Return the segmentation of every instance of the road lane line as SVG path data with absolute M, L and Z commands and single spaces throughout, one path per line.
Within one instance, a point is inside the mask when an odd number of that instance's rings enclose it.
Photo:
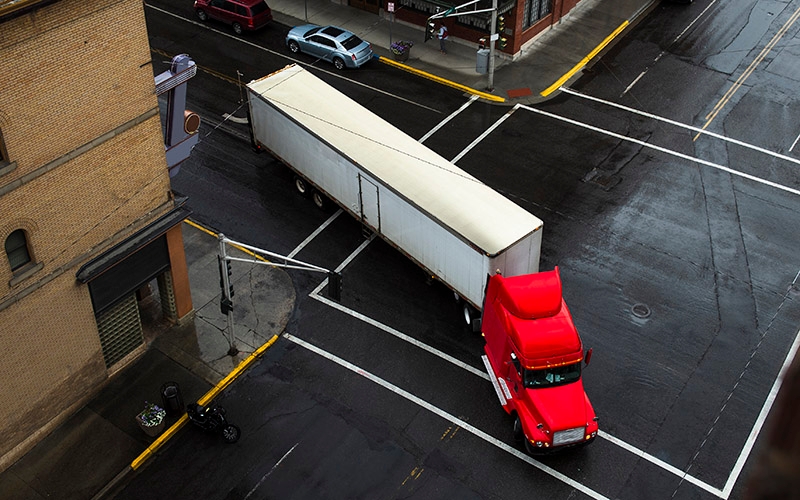
M 379 93 L 436 113 L 441 113 L 441 111 L 375 87 L 352 80 L 340 74 L 309 64 L 288 56 L 280 52 L 272 50 L 254 43 L 247 40 L 213 28 L 203 23 L 188 19 L 181 16 L 155 6 L 145 3 L 145 6 L 161 13 L 199 27 L 260 50 L 283 58 L 302 66 L 313 67 L 319 71 L 323 72 L 330 76 L 338 78 Z M 197 67 L 220 77 L 222 75 L 207 68 Z
M 476 95 L 472 95 L 468 101 L 464 103 L 461 107 L 456 110 L 438 124 L 421 138 L 417 141 L 422 143 L 426 140 L 436 132 L 447 123 L 459 114 L 479 98 L 480 97 Z
M 338 303 L 320 295 L 312 295 L 311 297 L 329 306 L 398 338 L 420 349 L 430 353 L 454 365 L 490 382 L 489 376 L 485 372 L 459 360 L 443 352 L 395 329 L 387 325 L 381 323 L 367 316 L 345 307 Z
M 800 8 L 798 8 L 781 28 L 776 33 L 770 41 L 761 51 L 758 55 L 745 70 L 706 116 L 707 121 L 701 128 L 705 130 L 716 117 L 717 115 L 749 77 L 760 63 L 769 53 L 772 49 L 800 16 Z M 700 134 L 697 134 L 694 139 L 695 141 L 699 138 Z
M 715 4 L 717 0 L 712 0 L 707 7 L 694 18 L 673 40 L 668 47 L 670 47 L 674 44 L 679 41 L 682 36 L 695 24 L 700 20 L 711 7 Z M 649 70 L 649 69 L 659 61 L 667 51 L 663 50 L 653 61 L 650 65 L 645 68 L 622 93 L 619 97 L 624 96 Z
M 501 124 L 515 112 L 519 105 L 517 104 L 510 110 L 502 116 L 492 125 L 488 128 L 463 150 L 454 158 L 450 161 L 453 163 L 456 163 L 474 147 L 478 144 L 487 136 L 492 132 Z
M 339 209 L 305 239 L 293 250 L 288 255 L 289 258 L 293 258 L 307 245 L 318 235 L 334 221 L 343 211 L 342 209 Z
M 630 113 L 649 118 L 682 128 L 700 133 L 753 150 L 760 152 L 773 157 L 800 165 L 800 159 L 795 158 L 765 149 L 755 145 L 727 137 L 723 135 L 708 131 L 706 131 L 701 128 L 679 122 L 657 115 L 649 113 L 626 106 L 578 92 L 568 88 L 561 88 L 560 91 L 581 98 L 607 105 Z
M 731 492 L 754 446 L 756 440 L 774 403 L 781 386 L 786 373 L 793 361 L 800 345 L 800 332 L 799 330 L 787 355 L 776 379 L 757 419 L 753 426 L 734 467 L 723 489 L 724 498 L 727 499 Z
M 284 333 L 283 337 L 330 361 L 335 363 L 408 400 L 450 422 L 481 439 L 533 466 L 545 473 L 592 498 L 599 500 L 609 500 L 607 497 L 591 489 L 561 473 L 535 460 L 531 457 L 514 448 L 463 420 L 439 408 L 393 384 L 353 364 L 303 340 L 288 333 Z
M 524 109 L 558 120 L 565 122 L 626 141 L 633 142 L 642 146 L 648 148 L 663 152 L 671 155 L 718 169 L 736 176 L 742 177 L 795 195 L 800 195 L 800 190 L 795 189 L 761 178 L 735 170 L 725 166 L 691 156 L 659 146 L 653 145 L 643 141 L 603 129 L 541 110 L 525 105 L 519 105 Z
M 272 472 L 282 463 L 284 459 L 288 457 L 292 452 L 299 444 L 298 442 L 280 458 L 276 464 L 262 477 L 259 481 L 247 494 L 243 499 L 246 500 L 256 491 Z

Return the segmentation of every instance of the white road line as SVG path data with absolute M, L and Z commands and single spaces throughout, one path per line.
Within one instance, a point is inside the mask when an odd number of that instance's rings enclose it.
M 731 492 L 751 451 L 760 432 L 773 405 L 781 386 L 787 370 L 793 361 L 800 345 L 800 331 L 798 331 L 794 341 L 785 359 L 777 378 L 776 379 L 757 419 L 749 435 L 733 469 L 723 489 L 723 498 L 727 499 Z
M 524 461 L 573 488 L 595 499 L 602 500 L 608 500 L 608 498 L 561 473 L 535 460 L 529 456 L 501 441 L 461 419 L 392 384 L 387 381 L 376 376 L 351 363 L 288 333 L 283 333 L 285 338 L 353 372 L 358 374 L 450 422 L 504 451 Z
M 800 135 L 798 135 L 798 136 L 794 141 L 792 145 L 789 149 L 790 152 L 793 151 L 794 147 L 798 144 L 798 141 L 800 141 Z
M 194 21 L 155 6 L 145 3 L 148 8 L 155 10 L 164 14 L 194 25 L 252 47 L 268 53 L 282 57 L 299 65 L 312 67 L 331 76 L 341 79 L 376 92 L 436 113 L 441 113 L 438 110 L 422 104 L 391 93 L 379 88 L 373 87 L 348 78 L 338 73 L 326 70 L 312 64 L 308 64 L 288 56 L 280 52 L 275 51 L 259 45 L 242 38 L 237 37 L 226 32 L 220 31 L 200 22 Z M 264 75 L 257 75 L 258 78 Z
M 468 101 L 464 103 L 461 107 L 452 113 L 438 124 L 421 138 L 417 141 L 422 143 L 430 137 L 448 122 L 464 110 L 480 97 L 476 95 L 472 95 Z
M 681 31 L 673 40 L 670 45 L 670 47 L 675 43 L 695 24 L 699 21 L 702 16 L 715 4 L 717 0 L 712 0 L 706 8 Z M 649 70 L 651 66 L 657 63 L 666 52 L 666 50 L 664 50 L 654 59 L 650 66 L 646 67 L 620 95 L 620 97 L 624 96 Z
M 329 306 L 394 336 L 416 347 L 432 354 L 454 365 L 490 382 L 488 374 L 481 370 L 467 364 L 437 349 L 380 322 L 348 308 L 319 294 L 314 294 L 311 297 Z
M 290 258 L 292 258 L 297 254 L 337 218 L 343 211 L 341 208 L 332 215 L 321 225 L 304 240 L 287 256 Z
M 748 143 L 727 137 L 723 135 L 708 131 L 698 127 L 693 126 L 632 108 L 585 94 L 580 93 L 568 88 L 560 88 L 561 91 L 571 95 L 603 104 L 613 107 L 635 114 L 673 125 L 682 128 L 703 134 L 753 150 L 787 161 L 800 165 L 800 160 Z
M 614 137 L 618 139 L 635 143 L 647 148 L 653 149 L 659 151 L 694 162 L 715 168 L 729 173 L 736 176 L 742 177 L 767 186 L 796 195 L 800 195 L 800 190 L 795 189 L 742 172 L 705 160 L 694 157 L 672 150 L 662 147 L 650 144 L 646 142 L 603 129 L 541 110 L 525 105 L 518 105 L 526 110 L 597 132 Z
M 475 146 L 478 144 L 487 136 L 516 111 L 517 106 L 515 106 L 496 121 L 493 125 L 488 128 L 454 158 L 450 161 L 455 164 Z
M 477 369 L 395 329 L 354 310 L 350 309 L 319 294 L 319 292 L 327 283 L 327 279 L 310 294 L 311 297 L 355 318 L 367 323 L 415 346 L 437 356 L 486 380 L 491 382 L 489 375 L 484 371 Z M 722 498 L 728 498 L 722 496 L 722 491 L 655 457 L 618 438 L 600 430 L 599 436 L 639 457 L 644 459 L 672 474 L 713 494 Z
M 246 500 L 257 490 L 270 474 L 282 463 L 284 459 L 288 457 L 292 452 L 300 443 L 296 443 L 293 447 L 284 454 L 278 461 L 259 481 L 248 493 L 243 499 Z

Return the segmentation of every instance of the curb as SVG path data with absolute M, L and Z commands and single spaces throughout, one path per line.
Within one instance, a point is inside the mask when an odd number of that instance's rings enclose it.
M 100 500 L 120 486 L 129 475 L 137 470 L 151 457 L 188 422 L 188 416 L 184 413 L 177 422 L 165 431 L 143 452 L 109 482 L 106 486 L 93 496 L 91 500 Z M 203 396 L 197 400 L 197 404 L 205 406 L 223 391 L 258 359 L 278 340 L 279 336 L 275 335 L 247 357 L 223 379 Z
M 506 102 L 505 98 L 481 91 L 472 88 L 432 74 L 398 62 L 383 56 L 376 56 L 381 62 L 431 80 L 463 91 L 493 102 L 502 103 Z

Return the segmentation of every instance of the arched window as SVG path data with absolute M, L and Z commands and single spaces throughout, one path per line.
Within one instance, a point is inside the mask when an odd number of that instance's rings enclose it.
M 21 228 L 12 232 L 5 241 L 5 249 L 12 272 L 28 264 L 31 260 L 28 244 L 25 232 Z

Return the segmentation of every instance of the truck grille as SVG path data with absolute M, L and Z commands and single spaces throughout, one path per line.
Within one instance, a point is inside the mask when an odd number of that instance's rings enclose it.
M 567 429 L 567 430 L 555 432 L 553 438 L 553 446 L 557 446 L 561 445 L 568 444 L 580 441 L 584 438 L 584 427 L 576 427 L 578 428 Z

